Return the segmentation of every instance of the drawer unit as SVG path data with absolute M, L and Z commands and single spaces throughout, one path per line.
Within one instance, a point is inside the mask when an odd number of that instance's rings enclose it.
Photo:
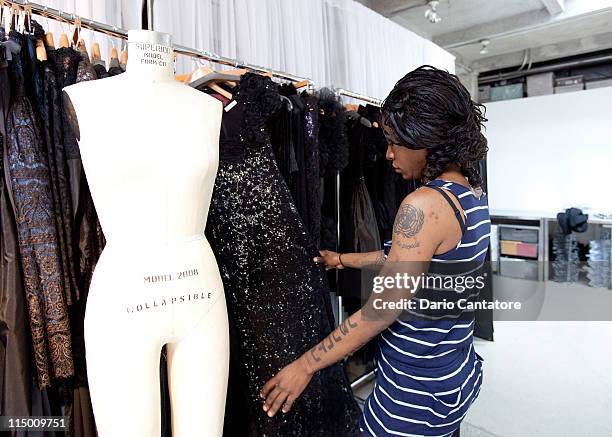
M 520 242 L 521 241 L 514 241 L 500 240 L 500 251 L 501 255 L 507 255 L 524 257 L 536 259 L 538 258 L 538 248 L 537 244 Z
M 539 230 L 530 228 L 518 227 L 514 227 L 506 225 L 499 225 L 499 236 L 500 240 L 518 241 L 528 243 L 532 243 L 537 244 L 539 240 Z
M 539 268 L 538 261 L 525 260 L 525 259 L 508 258 L 501 256 L 499 263 L 499 274 L 503 276 L 521 279 L 524 279 L 537 281 L 539 278 Z

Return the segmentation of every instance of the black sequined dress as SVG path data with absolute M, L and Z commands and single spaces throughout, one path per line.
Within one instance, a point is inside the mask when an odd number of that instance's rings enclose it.
M 311 261 L 318 252 L 308 235 L 276 164 L 265 124 L 267 119 L 281 105 L 277 87 L 269 78 L 247 73 L 233 92 L 237 104 L 224 113 L 220 145 L 220 163 L 207 223 L 207 236 L 216 254 L 226 293 L 232 338 L 230 384 L 225 435 L 325 437 L 357 435 L 358 410 L 342 365 L 337 364 L 317 373 L 288 414 L 279 414 L 270 419 L 263 411 L 259 393 L 267 380 L 327 336 L 334 326 L 329 290 L 323 269 Z M 249 424 L 240 431 L 234 429 L 241 423 Z

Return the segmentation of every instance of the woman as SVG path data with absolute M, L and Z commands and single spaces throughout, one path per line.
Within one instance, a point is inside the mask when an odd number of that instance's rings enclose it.
M 397 83 L 382 106 L 382 121 L 389 145 L 386 156 L 395 170 L 405 179 L 422 179 L 425 185 L 407 196 L 401 204 L 395 219 L 392 242 L 384 251 L 365 254 L 339 254 L 324 251 L 315 261 L 324 262 L 328 268 L 359 267 L 378 262 L 384 263 L 379 276 L 393 279 L 406 273 L 415 280 L 425 275 L 453 275 L 454 281 L 464 273 L 477 271 L 484 262 L 489 242 L 490 223 L 486 196 L 482 194 L 478 163 L 487 153 L 487 142 L 481 131 L 485 120 L 481 106 L 475 104 L 456 76 L 429 66 L 423 66 L 409 73 Z M 292 404 L 308 384 L 314 373 L 346 357 L 379 334 L 377 377 L 373 392 L 366 401 L 360 427 L 365 436 L 458 436 L 460 423 L 478 394 L 482 378 L 481 360 L 473 349 L 474 314 L 466 309 L 457 310 L 459 299 L 470 300 L 477 296 L 477 286 L 467 292 L 456 287 L 422 284 L 411 288 L 391 280 L 382 292 L 376 288 L 364 306 L 318 345 L 279 372 L 262 389 L 263 408 L 270 416 L 290 410 Z M 449 302 L 456 304 L 431 310 L 427 304 Z

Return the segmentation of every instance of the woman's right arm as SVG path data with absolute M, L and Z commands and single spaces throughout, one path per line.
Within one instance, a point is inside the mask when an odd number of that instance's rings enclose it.
M 362 253 L 340 253 L 324 250 L 320 252 L 321 256 L 314 259 L 315 262 L 325 264 L 326 269 L 336 268 L 341 269 L 345 267 L 360 269 L 369 265 L 380 265 L 384 264 L 384 250 Z

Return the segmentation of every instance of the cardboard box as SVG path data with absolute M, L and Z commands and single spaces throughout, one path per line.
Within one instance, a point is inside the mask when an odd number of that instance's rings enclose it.
M 586 82 L 586 89 L 592 89 L 601 88 L 605 87 L 612 86 L 612 79 L 604 79 L 602 80 L 601 80 Z
M 490 96 L 491 86 L 489 85 L 483 85 L 478 87 L 478 99 L 479 103 L 489 102 L 490 100 Z
M 520 98 L 524 97 L 524 83 L 520 83 L 516 84 L 507 85 L 503 86 L 491 87 L 490 101 L 497 101 L 513 99 Z
M 554 90 L 555 94 L 558 94 L 570 92 L 579 91 L 584 89 L 584 85 L 585 84 L 581 83 L 580 84 L 561 86 L 556 86 Z
M 572 76 L 559 78 L 555 78 L 555 87 L 584 84 L 584 79 L 583 75 L 575 75 L 577 76 Z
M 532 75 L 527 77 L 527 95 L 528 97 L 544 95 L 550 95 L 554 93 L 554 73 L 552 72 L 540 74 Z

